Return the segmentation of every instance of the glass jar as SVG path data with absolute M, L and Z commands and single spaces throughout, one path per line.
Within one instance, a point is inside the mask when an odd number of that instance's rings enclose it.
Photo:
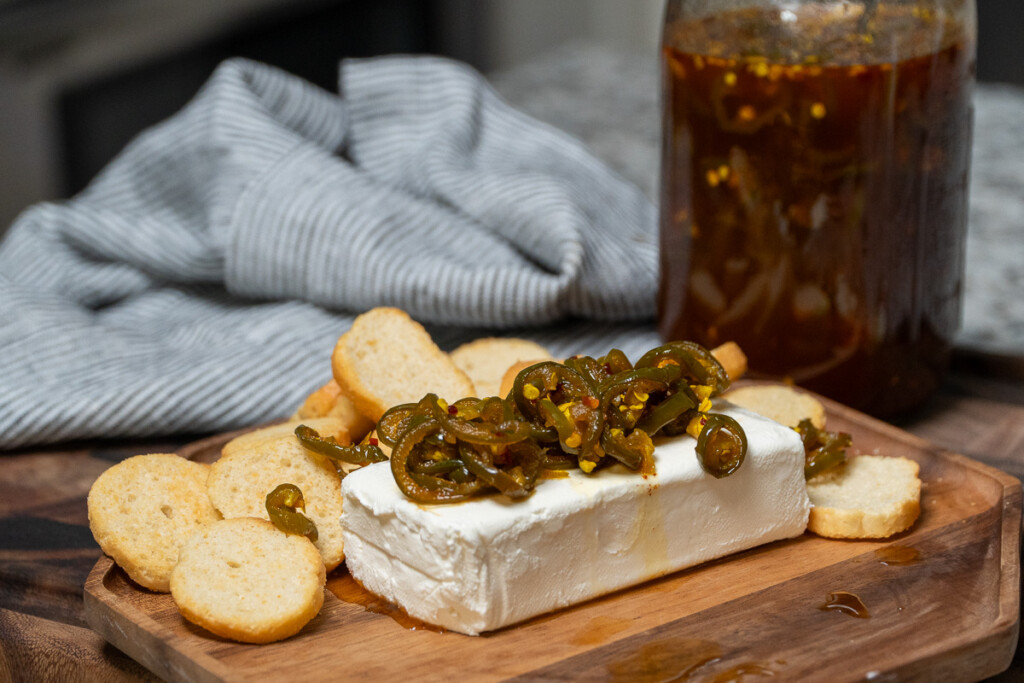
M 690 339 L 711 347 L 733 339 L 746 351 L 754 375 L 789 380 L 876 415 L 891 415 L 919 405 L 941 380 L 960 318 L 972 124 L 976 26 L 974 0 L 668 0 L 663 39 L 663 134 L 659 330 L 666 339 Z

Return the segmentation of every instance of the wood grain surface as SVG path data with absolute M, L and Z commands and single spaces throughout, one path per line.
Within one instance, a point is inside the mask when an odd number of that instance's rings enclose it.
M 525 678 L 531 680 L 667 680 L 681 675 L 700 679 L 759 674 L 787 680 L 930 679 L 972 680 L 995 674 L 1009 667 L 1019 635 L 1021 488 L 1016 478 L 965 457 L 946 452 L 899 429 L 829 403 L 830 428 L 852 432 L 858 450 L 908 456 L 921 463 L 923 483 L 922 516 L 912 530 L 883 542 L 832 541 L 810 535 L 758 548 L 477 638 L 428 630 L 411 630 L 388 614 L 367 610 L 367 602 L 342 567 L 329 578 L 327 599 L 320 615 L 297 636 L 269 646 L 240 645 L 213 636 L 183 620 L 170 597 L 140 589 L 106 558 L 100 559 L 85 584 L 86 617 L 96 631 L 167 680 L 322 680 L 344 675 L 363 679 L 406 680 Z M 819 609 L 834 591 L 849 591 L 861 597 L 871 616 L 864 619 Z M 212 439 L 182 451 L 199 460 L 214 460 L 224 439 Z

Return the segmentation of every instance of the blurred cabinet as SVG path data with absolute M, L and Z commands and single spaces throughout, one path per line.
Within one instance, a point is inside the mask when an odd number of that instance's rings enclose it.
M 442 53 L 472 61 L 479 47 L 472 39 L 475 7 L 471 0 L 0 0 L 0 236 L 20 210 L 37 201 L 68 196 L 78 191 L 139 131 L 173 114 L 191 98 L 221 60 L 234 56 L 248 57 L 278 66 L 336 92 L 337 63 L 344 57 L 396 53 Z
M 978 20 L 978 74 L 979 80 L 990 82 L 1000 82 L 1024 85 L 1024 0 L 977 0 Z

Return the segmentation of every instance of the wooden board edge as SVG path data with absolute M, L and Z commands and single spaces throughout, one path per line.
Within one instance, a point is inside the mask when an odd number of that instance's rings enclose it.
M 90 627 L 107 641 L 163 679 L 170 681 L 194 681 L 216 683 L 229 679 L 230 671 L 226 666 L 200 649 L 190 647 L 187 640 L 176 638 L 163 626 L 144 612 L 121 600 L 105 586 L 109 572 L 117 571 L 117 565 L 105 555 L 99 559 L 87 578 L 83 597 L 85 618 Z M 116 616 L 124 617 L 117 621 Z
M 985 634 L 968 639 L 952 647 L 937 648 L 914 661 L 885 673 L 894 676 L 896 680 L 982 680 L 1004 672 L 1011 666 L 1019 644 L 1021 595 L 1020 570 L 1022 519 L 1022 484 L 1013 477 L 1008 477 L 1014 481 L 1008 484 L 998 505 L 1002 508 L 1000 546 L 1000 573 L 998 613 Z M 938 451 L 939 455 L 956 457 L 960 464 L 975 463 L 987 469 L 987 466 L 957 454 Z
M 1008 648 L 1008 654 L 1005 658 L 1005 663 L 999 672 L 1006 670 L 1011 664 L 1019 646 L 1020 635 L 1021 579 L 1021 544 L 1024 522 L 1024 490 L 1019 480 L 1012 478 L 1014 483 L 1008 483 L 1004 490 L 1003 509 L 1001 572 L 1002 581 L 1001 590 L 1001 608 L 1003 618 L 1011 624 Z
M 999 612 L 986 635 L 950 649 L 935 652 L 893 672 L 901 679 L 916 678 L 925 674 L 951 680 L 981 679 L 999 674 L 1010 667 L 1018 646 L 1020 632 L 1021 582 L 1020 567 L 1022 532 L 1022 483 L 1017 477 L 959 453 L 943 449 L 933 443 L 890 424 L 823 398 L 829 412 L 835 410 L 846 419 L 883 433 L 887 437 L 927 451 L 933 456 L 950 462 L 992 480 L 1002 488 L 998 504 L 1001 509 Z
M 1021 480 L 1008 473 L 964 455 L 940 447 L 928 440 L 908 432 L 899 427 L 851 408 L 807 389 L 797 389 L 812 396 L 825 406 L 827 415 L 834 415 L 891 440 L 928 453 L 934 457 L 972 471 L 993 481 L 1002 490 L 998 504 L 1001 508 L 999 611 L 986 634 L 955 646 L 927 653 L 921 658 L 891 670 L 877 673 L 882 680 L 891 676 L 897 680 L 930 679 L 937 676 L 945 680 L 976 680 L 996 675 L 1010 668 L 1018 647 L 1020 634 L 1022 521 L 1024 510 Z M 774 382 L 758 380 L 745 380 L 751 384 L 778 384 Z
M 816 395 L 829 412 L 899 443 L 927 452 L 929 456 L 950 461 L 956 466 L 967 468 L 1001 485 L 1002 495 L 996 506 L 1001 507 L 1000 576 L 997 618 L 990 622 L 986 633 L 957 644 L 946 642 L 944 648 L 924 653 L 914 660 L 879 673 L 883 680 L 927 679 L 932 676 L 955 679 L 977 679 L 999 674 L 1011 665 L 1017 647 L 1020 628 L 1020 556 L 1022 525 L 1022 487 L 1019 479 L 998 469 L 958 453 L 945 450 L 931 442 L 877 419 Z M 130 605 L 124 605 L 105 585 L 106 575 L 116 567 L 108 557 L 102 555 L 87 579 L 85 595 L 87 620 L 91 627 L 109 642 L 167 680 L 231 681 L 233 674 L 217 660 L 202 652 L 193 652 L 182 639 L 170 635 L 165 627 Z M 194 442 L 181 448 L 178 454 L 190 458 L 213 448 L 218 449 L 230 439 L 267 425 L 258 425 Z M 136 639 L 152 640 L 157 651 L 168 652 L 164 662 L 153 662 L 142 645 L 136 645 L 107 615 L 122 614 L 141 632 Z M 171 658 L 182 668 L 172 668 Z M 139 624 L 144 621 L 149 624 L 144 630 Z M 198 670 L 184 672 L 185 667 Z M 97 625 L 94 619 L 105 619 Z
M 980 681 L 1004 672 L 1011 666 L 1017 645 L 1019 630 L 1019 623 L 1009 628 L 994 631 L 984 638 L 976 639 L 956 647 L 933 652 L 906 664 L 872 677 L 879 680 L 964 681 Z
M 1024 497 L 1021 480 L 1010 474 L 962 454 L 944 449 L 927 440 L 912 434 L 896 426 L 847 407 L 820 395 L 814 394 L 825 406 L 829 414 L 836 414 L 851 422 L 879 432 L 887 438 L 928 452 L 934 456 L 993 480 L 1002 489 L 999 503 L 1001 510 L 999 614 L 992 623 L 987 636 L 962 644 L 954 649 L 935 653 L 895 672 L 902 679 L 914 670 L 913 677 L 931 670 L 931 674 L 951 679 L 983 678 L 995 675 L 1009 668 L 1017 649 L 1020 634 L 1022 521 L 1024 521 Z M 953 659 L 953 652 L 961 659 Z M 914 665 L 926 667 L 923 671 Z M 935 664 L 932 670 L 929 663 Z

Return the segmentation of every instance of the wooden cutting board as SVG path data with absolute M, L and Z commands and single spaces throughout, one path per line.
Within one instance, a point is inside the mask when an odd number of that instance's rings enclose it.
M 687 680 L 739 681 L 772 675 L 775 680 L 968 680 L 994 675 L 1009 666 L 1018 640 L 1020 594 L 1021 484 L 1016 478 L 965 457 L 942 451 L 910 434 L 825 399 L 831 429 L 851 432 L 857 451 L 907 456 L 921 464 L 922 516 L 911 530 L 884 542 L 827 540 L 810 535 L 757 548 L 476 638 L 420 628 L 361 591 L 342 566 L 328 577 L 328 590 L 322 612 L 294 638 L 268 645 L 244 645 L 219 638 L 183 620 L 170 596 L 142 590 L 105 556 L 93 568 L 84 589 L 87 622 L 104 638 L 165 679 L 175 681 L 306 680 L 352 678 L 379 680 L 492 680 L 496 679 L 644 681 Z M 821 609 L 831 593 L 844 590 L 859 595 L 870 615 L 867 619 Z M 213 461 L 231 434 L 190 445 L 181 454 L 202 461 Z

